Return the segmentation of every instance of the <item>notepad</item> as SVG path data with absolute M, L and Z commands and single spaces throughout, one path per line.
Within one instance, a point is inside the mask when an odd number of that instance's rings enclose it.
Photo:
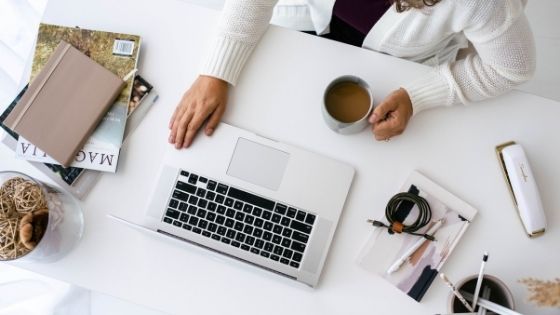
M 410 260 L 405 263 L 398 271 L 388 274 L 386 270 L 413 245 L 417 242 L 419 236 L 407 234 L 389 234 L 386 228 L 372 228 L 372 232 L 361 251 L 357 260 L 358 264 L 366 270 L 377 274 L 417 301 L 420 301 L 433 282 L 439 271 L 457 246 L 470 224 L 477 214 L 477 210 L 420 173 L 415 171 L 411 174 L 402 187 L 400 191 L 407 191 L 425 198 L 430 206 L 432 214 L 432 222 L 445 219 L 443 224 L 435 234 L 436 241 L 427 241 L 410 256 Z M 409 224 L 418 217 L 418 209 L 415 204 L 402 202 L 398 207 L 397 213 L 405 218 L 404 223 Z M 431 225 L 429 224 L 417 232 L 425 233 Z M 385 218 L 375 218 L 387 223 Z
M 69 166 L 78 151 L 83 145 L 126 84 L 123 80 L 62 40 L 41 71 L 35 78 L 19 103 L 5 121 L 5 125 L 19 134 L 64 166 Z

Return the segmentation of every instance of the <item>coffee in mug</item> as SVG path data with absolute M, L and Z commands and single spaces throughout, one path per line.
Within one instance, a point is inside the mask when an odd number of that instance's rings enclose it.
M 366 82 L 356 76 L 347 75 L 338 78 L 331 82 L 325 91 L 324 95 L 323 114 L 328 126 L 335 131 L 342 134 L 348 134 L 358 132 L 365 128 L 368 124 L 367 119 L 373 108 L 373 104 L 370 89 Z

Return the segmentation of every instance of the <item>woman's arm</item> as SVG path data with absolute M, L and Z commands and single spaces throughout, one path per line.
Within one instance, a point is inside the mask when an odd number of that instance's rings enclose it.
M 474 1 L 478 6 L 468 18 L 470 22 L 463 32 L 476 49 L 464 59 L 448 64 L 437 67 L 429 76 L 404 87 L 408 92 L 413 105 L 414 114 L 431 107 L 461 103 L 466 104 L 497 96 L 532 78 L 536 65 L 535 48 L 533 36 L 528 22 L 523 10 L 523 5 L 521 1 Z
M 200 75 L 184 95 L 169 122 L 170 133 L 169 140 L 177 149 L 189 147 L 198 131 L 206 120 L 205 134 L 211 135 L 221 119 L 226 107 L 229 85 L 235 85 L 242 70 L 251 53 L 266 30 L 272 15 L 273 8 L 278 0 L 227 0 L 223 9 L 213 47 L 202 69 Z

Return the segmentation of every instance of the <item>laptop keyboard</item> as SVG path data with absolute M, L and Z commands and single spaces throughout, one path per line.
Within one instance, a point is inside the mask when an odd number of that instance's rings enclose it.
M 182 170 L 162 221 L 240 249 L 281 263 L 295 268 L 299 268 L 305 250 L 315 221 L 316 216 L 303 210 L 253 194 L 243 190 Z

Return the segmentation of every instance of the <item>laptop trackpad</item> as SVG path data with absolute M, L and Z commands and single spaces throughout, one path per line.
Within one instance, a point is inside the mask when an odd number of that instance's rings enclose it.
M 271 147 L 248 140 L 244 138 L 239 138 L 237 143 L 227 171 L 227 174 L 245 181 L 273 190 L 277 190 L 281 183 L 290 155 L 287 153 Z

